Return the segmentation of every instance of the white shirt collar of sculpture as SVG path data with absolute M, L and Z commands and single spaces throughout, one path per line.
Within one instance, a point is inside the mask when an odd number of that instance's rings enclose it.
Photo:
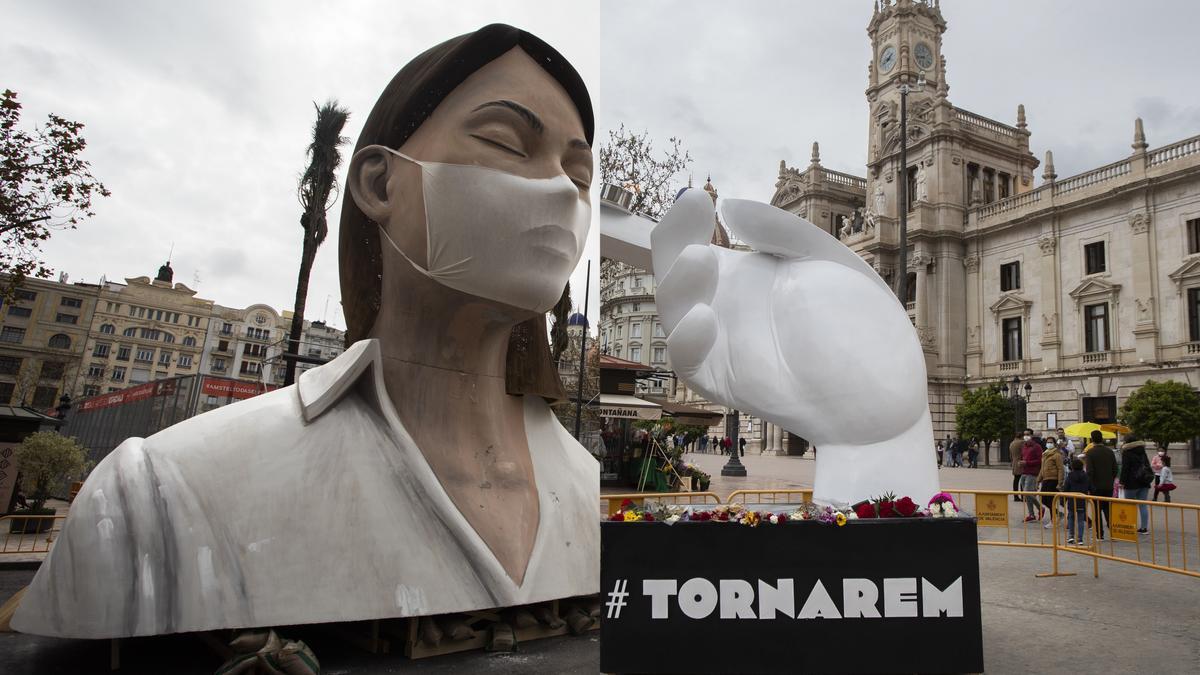
M 311 423 L 355 388 L 364 376 L 370 375 L 369 391 L 374 395 L 370 403 L 387 421 L 399 452 L 405 455 L 406 466 L 417 473 L 418 483 L 426 487 L 426 495 L 452 534 L 481 580 L 505 603 L 520 603 L 538 578 L 548 533 L 547 519 L 551 508 L 551 488 L 556 475 L 550 450 L 562 445 L 553 427 L 530 423 L 531 407 L 545 404 L 542 400 L 527 396 L 525 405 L 526 431 L 539 499 L 539 526 L 521 585 L 517 584 L 507 573 L 491 550 L 453 502 L 398 416 L 384 385 L 381 350 L 378 339 L 366 339 L 354 343 L 341 355 L 323 366 L 302 372 L 297 381 L 297 390 L 305 423 Z

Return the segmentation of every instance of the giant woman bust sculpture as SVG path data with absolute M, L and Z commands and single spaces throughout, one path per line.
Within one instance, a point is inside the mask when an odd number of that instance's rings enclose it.
M 598 475 L 594 460 L 559 424 L 546 403 L 562 394 L 546 346 L 544 313 L 555 304 L 581 255 L 590 217 L 592 113 L 584 82 L 562 56 L 536 37 L 508 26 L 493 25 L 434 47 L 405 66 L 387 86 L 366 122 L 348 170 L 340 234 L 341 291 L 352 345 L 338 359 L 301 375 L 297 384 L 187 420 L 147 438 L 129 438 L 98 465 L 75 500 L 58 541 L 26 593 L 12 623 L 17 630 L 45 635 L 104 638 L 226 628 L 430 615 L 528 603 L 598 592 Z

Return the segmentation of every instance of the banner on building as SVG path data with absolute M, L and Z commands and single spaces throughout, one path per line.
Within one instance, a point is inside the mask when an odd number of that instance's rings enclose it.
M 205 377 L 202 383 L 202 395 L 213 396 L 220 398 L 247 399 L 275 389 L 276 387 L 262 383 L 246 382 L 221 378 Z

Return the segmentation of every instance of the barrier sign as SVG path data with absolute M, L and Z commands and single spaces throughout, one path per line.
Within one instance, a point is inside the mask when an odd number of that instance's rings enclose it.
M 986 493 L 975 493 L 975 512 L 978 525 L 982 527 L 1008 527 L 1009 521 L 1009 496 Z
M 1109 520 L 1112 539 L 1136 543 L 1138 536 L 1136 531 L 1138 519 L 1137 505 L 1117 502 L 1110 502 L 1109 506 L 1111 510 Z M 1097 502 L 1102 508 L 1104 502 Z
M 984 672 L 976 528 L 973 518 L 858 520 L 841 527 L 809 522 L 754 527 L 712 523 L 601 523 L 601 672 L 628 673 L 779 673 Z

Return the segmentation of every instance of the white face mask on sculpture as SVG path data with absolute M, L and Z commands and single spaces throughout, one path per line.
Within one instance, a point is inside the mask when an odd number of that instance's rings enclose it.
M 564 175 L 535 180 L 488 167 L 420 161 L 387 147 L 387 151 L 420 166 L 425 215 L 428 269 L 410 258 L 380 225 L 380 231 L 389 244 L 421 274 L 463 293 L 540 313 L 548 312 L 558 301 L 566 283 L 579 261 L 590 224 L 591 204 L 580 198 L 578 186 Z

